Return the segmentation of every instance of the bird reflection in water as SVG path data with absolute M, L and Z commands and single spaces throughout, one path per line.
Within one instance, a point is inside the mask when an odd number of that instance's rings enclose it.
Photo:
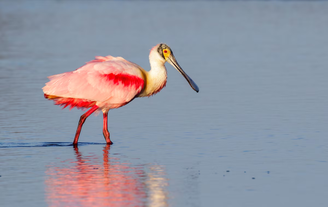
M 131 206 L 168 206 L 168 196 L 166 190 L 168 184 L 166 176 L 162 166 L 156 165 L 131 166 L 129 163 L 122 163 L 118 157 L 113 158 L 109 157 L 110 144 L 103 148 L 103 164 L 97 156 L 82 156 L 77 146 L 75 149 L 76 161 L 68 160 L 60 163 L 63 167 L 50 166 L 46 171 L 47 177 L 45 182 L 46 186 L 46 199 L 49 206 Z

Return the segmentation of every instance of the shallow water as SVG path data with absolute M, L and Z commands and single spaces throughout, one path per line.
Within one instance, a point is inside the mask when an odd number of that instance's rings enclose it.
M 251 206 L 325 206 L 327 202 L 328 112 L 327 82 L 328 52 L 327 44 L 328 2 L 241 1 L 203 2 L 183 2 L 53 1 L 0 1 L 0 96 L 0 196 L 1 206 Z M 181 75 L 168 65 L 168 84 L 160 93 L 150 98 L 136 99 L 128 105 L 109 112 L 109 127 L 114 145 L 106 147 L 102 134 L 102 116 L 90 116 L 82 129 L 79 148 L 71 146 L 79 117 L 84 111 L 63 109 L 44 99 L 41 89 L 48 80 L 47 76 L 73 70 L 99 55 L 121 56 L 149 70 L 148 55 L 150 48 L 161 41 L 170 45 L 179 63 L 200 88 L 200 93 L 195 93 Z

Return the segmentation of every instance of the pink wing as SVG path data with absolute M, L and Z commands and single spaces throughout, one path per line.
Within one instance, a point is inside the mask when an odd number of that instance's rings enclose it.
M 50 80 L 43 89 L 46 98 L 50 99 L 54 99 L 56 104 L 74 107 L 90 107 L 95 104 L 102 108 L 116 108 L 126 104 L 130 101 L 143 89 L 144 85 L 143 77 L 138 65 L 130 62 L 120 57 L 115 58 L 111 56 L 103 57 L 97 56 L 96 59 L 89 62 L 75 71 L 54 75 L 49 77 Z

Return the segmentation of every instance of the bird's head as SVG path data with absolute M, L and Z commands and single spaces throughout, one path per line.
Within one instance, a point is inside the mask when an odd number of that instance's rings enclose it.
M 197 92 L 199 92 L 199 89 L 195 82 L 191 79 L 181 67 L 178 63 L 174 55 L 173 56 L 173 52 L 171 49 L 167 44 L 162 43 L 157 45 L 157 51 L 160 57 L 164 59 L 164 62 L 168 62 L 169 63 L 177 70 L 183 75 L 193 89 Z

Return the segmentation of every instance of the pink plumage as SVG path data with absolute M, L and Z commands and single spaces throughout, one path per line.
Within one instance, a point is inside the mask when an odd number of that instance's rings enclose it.
M 121 58 L 116 58 L 111 56 L 103 57 L 97 56 L 95 60 L 89 61 L 85 65 L 74 71 L 51 76 L 49 78 L 50 80 L 43 89 L 46 98 L 54 100 L 56 104 L 73 107 L 89 108 L 96 104 L 101 110 L 108 110 L 113 108 L 117 108 L 130 102 L 144 87 L 144 81 L 142 78 L 142 73 L 134 67 L 136 65 Z

